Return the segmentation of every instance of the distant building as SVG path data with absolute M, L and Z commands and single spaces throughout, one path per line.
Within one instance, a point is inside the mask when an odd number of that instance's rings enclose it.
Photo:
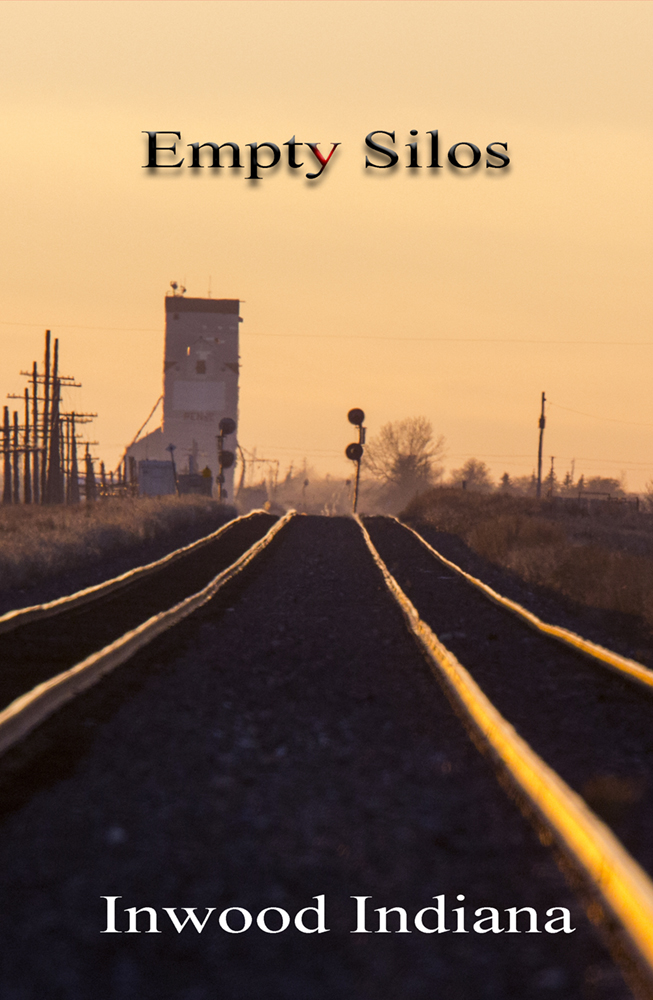
M 219 471 L 217 441 L 220 420 L 227 416 L 238 422 L 239 337 L 239 300 L 190 298 L 175 294 L 165 298 L 166 324 L 164 362 L 163 426 L 147 435 L 130 447 L 127 454 L 138 462 L 145 460 L 170 461 L 169 445 L 174 445 L 174 459 L 179 477 L 196 477 L 209 468 L 213 484 Z M 233 498 L 234 467 L 225 471 L 224 487 L 229 498 Z M 237 432 L 224 439 L 224 449 L 236 452 Z M 181 492 L 185 492 L 184 486 L 194 480 L 183 480 Z

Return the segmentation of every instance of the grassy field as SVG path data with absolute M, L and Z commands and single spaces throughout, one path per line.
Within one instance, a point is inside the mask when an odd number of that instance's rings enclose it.
M 653 517 L 649 514 L 626 513 L 583 516 L 552 510 L 546 502 L 498 493 L 484 494 L 438 487 L 416 498 L 402 513 L 402 519 L 412 522 L 425 522 L 462 538 L 471 549 L 495 564 L 511 571 L 527 582 L 549 588 L 590 607 L 637 615 L 653 629 Z
M 225 508 L 209 498 L 198 496 L 103 500 L 90 505 L 64 506 L 0 506 L 0 593 L 31 587 L 54 576 L 72 572 L 148 545 L 170 539 L 171 549 L 175 547 L 175 536 L 191 531 L 197 537 L 218 527 L 225 519 Z

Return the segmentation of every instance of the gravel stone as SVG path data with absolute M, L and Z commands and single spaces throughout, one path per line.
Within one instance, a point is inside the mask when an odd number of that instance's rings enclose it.
M 563 997 L 567 1000 L 624 1000 L 630 994 L 546 847 L 499 785 L 488 761 L 479 754 L 437 685 L 385 587 L 352 519 L 300 516 L 292 521 L 259 558 L 213 600 L 64 709 L 1 760 L 0 919 L 3 944 L 0 995 L 11 1000 L 253 1000 L 407 1000 Z M 574 934 L 354 934 L 353 895 L 369 895 L 372 908 L 402 906 L 411 917 L 442 893 L 450 911 L 462 894 L 469 915 L 478 907 L 569 907 Z M 254 917 L 265 907 L 283 907 L 292 916 L 324 893 L 329 934 L 265 933 L 255 926 L 241 935 L 221 931 L 216 918 L 227 907 L 245 907 Z M 126 907 L 156 907 L 162 934 L 103 934 L 106 895 L 119 896 L 119 927 L 127 928 Z M 203 933 L 174 930 L 162 907 L 217 908 Z

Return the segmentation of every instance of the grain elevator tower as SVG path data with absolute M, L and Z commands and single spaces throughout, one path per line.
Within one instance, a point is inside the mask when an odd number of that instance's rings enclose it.
M 227 416 L 238 422 L 239 334 L 239 299 L 190 298 L 176 293 L 165 297 L 166 328 L 164 353 L 163 426 L 140 440 L 129 449 L 129 455 L 139 460 L 170 460 L 169 446 L 174 444 L 174 459 L 180 476 L 199 474 L 208 467 L 211 471 L 213 484 L 218 473 L 217 440 L 220 419 Z M 234 469 L 225 470 L 224 486 L 229 499 L 233 499 Z M 225 440 L 225 447 L 235 452 L 237 432 Z

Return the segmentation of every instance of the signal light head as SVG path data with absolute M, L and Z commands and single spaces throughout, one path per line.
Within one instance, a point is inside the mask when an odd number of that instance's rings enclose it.
M 234 433 L 236 429 L 236 424 L 233 419 L 228 417 L 223 417 L 220 421 L 218 426 L 220 431 L 223 436 L 229 435 Z

